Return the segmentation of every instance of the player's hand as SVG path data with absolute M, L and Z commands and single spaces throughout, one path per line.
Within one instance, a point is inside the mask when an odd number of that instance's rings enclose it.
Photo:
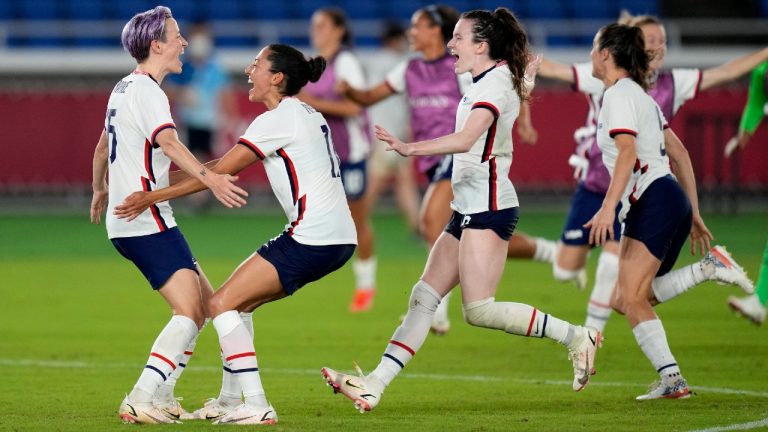
M 527 94 L 530 94 L 535 86 L 535 81 L 543 56 L 540 54 L 529 54 L 529 61 L 526 67 L 524 74 L 524 84 Z
M 615 210 L 615 205 L 612 209 L 604 205 L 600 209 L 583 227 L 590 229 L 589 240 L 589 244 L 597 246 L 602 246 L 609 240 L 614 240 L 614 222 L 616 217 Z
M 582 181 L 586 179 L 587 172 L 589 165 L 589 160 L 585 157 L 581 155 L 577 154 L 573 154 L 569 157 L 568 164 L 574 168 L 573 177 L 578 180 Z
M 155 202 L 152 199 L 152 192 L 142 191 L 137 191 L 128 196 L 120 205 L 116 206 L 113 214 L 119 219 L 125 219 L 129 222 L 133 220 L 141 214 Z
M 341 80 L 335 85 L 334 89 L 335 93 L 343 96 L 347 94 L 352 88 L 345 80 Z
M 239 208 L 246 204 L 244 197 L 248 196 L 248 192 L 233 183 L 239 178 L 228 174 L 218 174 L 206 169 L 206 173 L 209 175 L 207 185 L 218 200 L 225 206 L 229 208 L 235 207 Z
M 376 138 L 388 144 L 388 148 L 386 148 L 386 151 L 395 151 L 402 156 L 406 157 L 410 155 L 410 149 L 408 145 L 403 143 L 397 138 L 392 135 L 385 129 L 379 125 L 375 125 L 375 132 Z
M 531 123 L 530 121 L 518 121 L 516 124 L 518 134 L 524 144 L 531 145 L 535 145 L 538 139 L 538 133 Z
M 691 253 L 692 255 L 696 255 L 696 249 L 698 248 L 700 254 L 705 255 L 711 248 L 711 243 L 713 239 L 713 236 L 705 224 L 699 213 L 693 215 L 693 221 L 690 235 Z
M 749 142 L 752 138 L 753 134 L 746 131 L 740 131 L 737 136 L 732 137 L 727 143 L 725 147 L 724 152 L 725 157 L 730 157 L 735 150 L 744 148 Z
M 90 209 L 90 217 L 91 223 L 98 224 L 101 222 L 101 215 L 103 214 L 108 202 L 108 189 L 104 188 L 103 190 L 94 190 L 93 193 Z

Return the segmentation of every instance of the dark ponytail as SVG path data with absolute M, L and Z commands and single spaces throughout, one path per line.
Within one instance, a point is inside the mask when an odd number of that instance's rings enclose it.
M 461 19 L 473 20 L 472 32 L 474 43 L 485 42 L 489 45 L 489 58 L 498 61 L 505 60 L 511 73 L 512 85 L 521 100 L 528 99 L 524 84 L 524 76 L 529 56 L 529 48 L 527 35 L 513 13 L 508 8 L 500 7 L 493 12 L 482 10 L 475 10 L 462 14 Z
M 629 73 L 630 77 L 646 91 L 649 87 L 649 78 L 651 74 L 650 63 L 652 57 L 645 49 L 644 39 L 640 28 L 621 24 L 610 24 L 600 29 L 599 33 L 598 46 L 599 50 L 607 49 L 613 57 L 616 66 L 625 70 Z
M 326 61 L 323 57 L 319 56 L 307 60 L 300 51 L 288 45 L 280 44 L 272 44 L 268 46 L 269 54 L 267 58 L 271 63 L 270 73 L 276 73 L 280 72 L 284 74 L 282 94 L 286 96 L 294 96 L 309 82 L 315 82 L 319 79 L 326 67 Z

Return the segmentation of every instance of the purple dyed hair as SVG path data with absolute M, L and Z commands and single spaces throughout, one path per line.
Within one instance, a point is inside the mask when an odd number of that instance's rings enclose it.
M 172 17 L 171 11 L 168 7 L 162 6 L 157 6 L 154 8 L 134 15 L 124 27 L 122 31 L 121 40 L 123 48 L 140 64 L 149 57 L 150 48 L 152 40 L 157 40 L 166 41 L 165 28 L 165 20 Z

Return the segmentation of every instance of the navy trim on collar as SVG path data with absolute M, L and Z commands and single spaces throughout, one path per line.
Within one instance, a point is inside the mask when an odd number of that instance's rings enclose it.
M 475 83 L 476 83 L 485 76 L 489 72 L 497 67 L 497 65 L 495 65 L 483 72 L 477 76 L 472 78 L 474 84 Z

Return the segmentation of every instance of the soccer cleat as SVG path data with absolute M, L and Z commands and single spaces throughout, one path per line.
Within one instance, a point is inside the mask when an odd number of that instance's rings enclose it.
M 215 420 L 220 418 L 235 409 L 238 406 L 232 406 L 221 403 L 217 398 L 209 398 L 204 404 L 204 406 L 190 414 L 189 413 L 191 419 L 209 420 Z
M 742 316 L 748 319 L 757 325 L 762 325 L 766 318 L 766 307 L 760 303 L 759 298 L 755 294 L 745 297 L 741 297 L 729 296 L 728 303 L 731 308 Z
M 647 393 L 636 397 L 636 400 L 670 399 L 684 399 L 690 397 L 690 392 L 685 379 L 680 378 L 671 383 L 666 383 L 662 380 L 654 382 L 649 388 Z
M 188 419 L 193 419 L 192 414 L 187 412 L 181 405 L 179 401 L 184 399 L 180 398 L 175 398 L 165 401 L 161 401 L 157 400 L 153 401 L 153 405 L 165 414 L 169 418 L 173 420 Z
M 359 368 L 356 363 L 355 367 L 359 375 L 358 377 L 341 373 L 329 368 L 324 367 L 320 370 L 325 379 L 327 384 L 333 388 L 334 393 L 340 393 L 354 402 L 355 408 L 361 413 L 372 410 L 378 405 L 382 392 L 371 388 L 370 382 L 371 378 L 366 377 Z
M 230 424 L 245 425 L 268 424 L 276 424 L 278 420 L 277 414 L 271 405 L 265 408 L 257 408 L 243 403 L 230 411 L 213 422 L 213 424 Z
M 754 285 L 741 266 L 737 263 L 723 246 L 717 245 L 710 250 L 702 260 L 702 268 L 708 278 L 722 285 L 729 284 L 738 285 L 742 290 L 748 294 L 754 293 Z M 707 269 L 708 266 L 712 266 Z
M 375 295 L 375 289 L 366 289 L 356 288 L 352 302 L 349 307 L 351 312 L 363 312 L 367 311 L 372 308 L 373 304 L 373 300 Z
M 124 423 L 145 424 L 178 424 L 182 422 L 170 418 L 160 409 L 150 404 L 135 404 L 126 396 L 122 402 L 119 409 L 118 414 Z
M 572 361 L 574 374 L 573 391 L 581 391 L 588 383 L 591 375 L 595 375 L 596 371 L 594 368 L 595 359 L 597 350 L 602 346 L 603 338 L 601 332 L 593 327 L 580 327 L 582 334 L 581 339 L 575 347 L 569 350 L 569 357 Z

